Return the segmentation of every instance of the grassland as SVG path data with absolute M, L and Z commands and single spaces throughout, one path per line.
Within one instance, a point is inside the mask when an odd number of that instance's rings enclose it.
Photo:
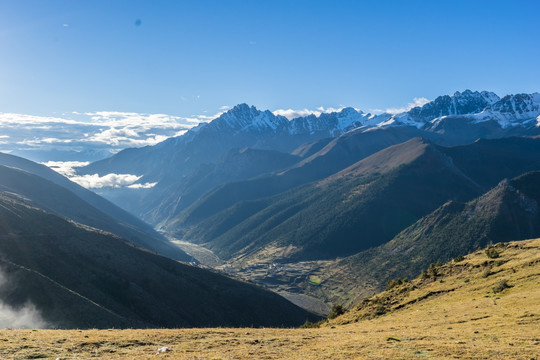
M 230 329 L 226 328 L 161 330 L 0 330 L 0 359 L 35 359 L 39 358 L 62 359 L 143 359 L 154 358 L 177 359 L 414 359 L 538 359 L 540 352 L 540 239 L 510 243 L 495 247 L 498 257 L 488 257 L 484 250 L 468 255 L 462 260 L 434 267 L 417 279 L 397 285 L 364 301 L 343 315 L 316 328 L 302 329 Z M 157 349 L 166 346 L 173 351 L 156 355 Z M 508 287 L 499 286 L 504 280 Z

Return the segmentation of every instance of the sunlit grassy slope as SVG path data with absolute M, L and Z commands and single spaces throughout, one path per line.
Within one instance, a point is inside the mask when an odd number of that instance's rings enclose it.
M 90 330 L 86 331 L 24 330 L 0 330 L 0 359 L 33 359 L 40 358 L 81 359 L 92 358 L 115 359 L 145 359 L 149 358 L 190 359 L 350 359 L 360 358 L 389 359 L 443 359 L 447 358 L 498 359 L 538 359 L 540 352 L 540 239 L 509 243 L 496 246 L 489 258 L 484 249 L 469 255 L 463 259 L 432 268 L 422 277 L 396 286 L 363 302 L 342 316 L 323 324 L 320 328 L 302 329 L 230 329 L 226 328 L 171 330 Z M 156 355 L 157 349 L 166 346 L 173 351 Z M 501 286 L 503 280 L 508 287 Z

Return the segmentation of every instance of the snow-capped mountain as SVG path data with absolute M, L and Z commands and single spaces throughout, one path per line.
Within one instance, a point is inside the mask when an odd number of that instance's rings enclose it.
M 540 118 L 540 93 L 534 93 L 532 94 L 524 94 L 508 95 L 488 105 L 480 111 L 471 113 L 459 114 L 451 114 L 438 117 L 432 119 L 426 128 L 433 130 L 443 122 L 451 121 L 456 122 L 465 120 L 472 124 L 480 124 L 484 122 L 492 122 L 502 129 L 521 128 L 533 128 L 539 126 Z
M 339 111 L 328 113 L 323 113 L 318 116 L 312 114 L 308 116 L 296 118 L 290 121 L 289 130 L 289 134 L 312 134 L 325 132 L 332 137 L 337 136 L 347 131 L 355 128 L 377 124 L 384 116 L 379 116 L 369 113 L 365 113 L 352 107 L 346 107 Z
M 268 110 L 264 111 L 260 111 L 253 106 L 250 106 L 244 103 L 237 105 L 208 124 L 208 129 L 219 131 L 246 132 L 254 132 L 277 131 L 287 128 L 289 120 L 282 116 L 277 116 Z
M 394 126 L 411 126 L 428 129 L 433 127 L 440 121 L 450 117 L 467 118 L 474 122 L 479 122 L 487 120 L 495 120 L 504 128 L 509 126 L 526 125 L 528 121 L 535 119 L 540 115 L 540 94 L 527 94 L 509 95 L 501 98 L 493 92 L 464 90 L 466 91 L 440 96 L 422 106 L 415 107 L 408 111 L 396 114 L 387 113 L 376 115 L 365 113 L 350 106 L 334 112 L 300 117 L 289 120 L 282 116 L 274 114 L 268 110 L 262 111 L 246 104 L 240 104 L 231 109 L 209 123 L 200 125 L 178 139 L 187 140 L 201 133 L 226 133 L 235 135 L 244 134 L 251 134 L 259 138 L 272 134 L 286 137 L 293 136 L 317 136 L 334 137 L 352 129 Z
M 478 121 L 495 120 L 504 128 L 512 126 L 529 125 L 539 126 L 540 118 L 540 93 L 534 93 L 532 94 L 525 94 L 507 95 L 495 103 L 489 106 L 484 111 L 474 116 Z
M 239 104 L 212 121 L 195 127 L 182 136 L 171 138 L 152 147 L 125 150 L 108 159 L 91 164 L 83 173 L 130 173 L 144 176 L 146 181 L 160 181 L 164 172 L 162 165 L 173 166 L 175 172 L 183 173 L 202 163 L 213 163 L 228 149 L 248 147 L 288 152 L 303 144 L 325 138 L 337 137 L 350 130 L 363 131 L 389 127 L 414 127 L 426 133 L 426 137 L 431 138 L 430 134 L 441 135 L 436 141 L 447 145 L 468 143 L 479 137 L 489 138 L 523 134 L 532 128 L 537 129 L 540 113 L 540 93 L 510 95 L 500 98 L 494 92 L 465 90 L 451 95 L 440 96 L 424 105 L 399 114 L 386 114 L 374 115 L 349 107 L 334 112 L 295 118 L 291 120 L 266 110 L 262 111 L 246 104 Z M 126 161 L 135 155 L 139 160 L 134 162 Z
M 489 106 L 500 100 L 499 96 L 492 92 L 482 91 L 482 92 L 467 90 L 461 92 L 456 92 L 451 96 L 447 95 L 439 96 L 434 100 L 420 107 L 415 107 L 407 112 L 396 114 L 384 121 L 379 123 L 378 126 L 401 125 L 409 125 L 421 128 L 434 119 L 450 116 L 454 116 L 479 113 Z
M 451 96 L 446 95 L 437 97 L 435 100 L 428 103 L 421 107 L 417 107 L 410 110 L 408 113 L 410 117 L 419 121 L 428 121 L 434 118 L 442 116 L 470 114 L 477 113 L 500 100 L 499 96 L 492 92 L 482 91 L 482 92 L 467 90 L 463 92 L 456 92 Z
M 233 134 L 248 133 L 258 134 L 267 133 L 280 133 L 283 135 L 307 135 L 322 134 L 333 137 L 337 136 L 346 131 L 365 125 L 367 121 L 371 120 L 376 116 L 349 107 L 330 113 L 323 113 L 318 116 L 312 114 L 308 116 L 295 118 L 289 121 L 285 116 L 276 115 L 269 111 L 261 111 L 252 106 L 245 104 L 239 104 L 234 107 L 209 123 L 196 128 L 196 131 L 215 132 L 225 132 Z
M 205 164 L 215 164 L 220 162 L 224 154 L 233 149 L 248 148 L 288 153 L 303 145 L 311 149 L 305 154 L 320 150 L 332 139 L 336 140 L 349 135 L 350 141 L 355 142 L 342 147 L 344 152 L 359 151 L 364 147 L 373 145 L 373 140 L 390 146 L 417 136 L 423 137 L 437 144 L 448 146 L 469 144 L 479 138 L 501 138 L 511 136 L 540 135 L 540 94 L 520 94 L 506 96 L 502 98 L 491 92 L 466 90 L 452 95 L 440 96 L 424 105 L 399 114 L 385 114 L 374 115 L 349 107 L 334 112 L 295 118 L 291 120 L 266 110 L 262 111 L 246 104 L 239 104 L 210 122 L 197 126 L 181 136 L 171 138 L 154 146 L 125 150 L 107 159 L 93 163 L 80 170 L 79 174 L 133 174 L 141 177 L 141 182 L 157 183 L 154 188 L 145 192 L 138 191 L 145 196 L 133 202 L 138 196 L 126 196 L 130 204 L 119 202 L 125 208 L 138 213 L 151 211 L 154 203 L 171 196 L 170 187 L 177 186 L 180 180 L 192 174 Z M 100 193 L 114 201 L 114 195 Z

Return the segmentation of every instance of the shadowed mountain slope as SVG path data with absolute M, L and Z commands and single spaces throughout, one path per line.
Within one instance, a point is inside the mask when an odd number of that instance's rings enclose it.
M 330 258 L 352 254 L 388 241 L 401 230 L 450 199 L 468 199 L 480 194 L 480 189 L 457 169 L 453 165 L 449 158 L 434 146 L 417 138 L 381 151 L 343 171 L 322 181 L 312 183 L 274 197 L 251 202 L 241 202 L 199 223 L 185 233 L 186 240 L 203 242 L 223 258 L 251 255 L 268 247 L 281 249 L 281 255 L 274 253 L 277 258 L 300 259 Z M 359 168 L 363 169 L 360 175 L 354 171 Z M 376 165 L 386 163 L 388 167 Z
M 384 148 L 419 136 L 441 145 L 450 146 L 469 144 L 479 138 L 502 138 L 512 136 L 532 136 L 540 134 L 538 123 L 540 112 L 540 93 L 509 95 L 502 98 L 491 92 L 466 91 L 438 97 L 432 101 L 403 113 L 374 115 L 364 113 L 353 108 L 344 108 L 335 112 L 296 118 L 291 120 L 268 111 L 262 111 L 244 104 L 238 105 L 208 123 L 201 124 L 181 136 L 175 137 L 158 144 L 137 149 L 127 149 L 109 158 L 91 164 L 79 170 L 80 174 L 98 174 L 102 176 L 111 173 L 133 174 L 141 177 L 141 183 L 157 183 L 151 188 L 139 191 L 128 189 L 112 189 L 100 190 L 100 194 L 156 225 L 173 221 L 178 211 L 190 205 L 196 195 L 188 192 L 179 184 L 185 177 L 190 177 L 201 168 L 209 164 L 219 164 L 224 154 L 235 148 L 248 148 L 290 152 L 301 156 L 305 159 L 278 176 L 270 176 L 256 184 L 247 184 L 246 190 L 255 185 L 260 191 L 247 191 L 240 200 L 249 200 L 274 195 L 305 183 L 326 177 Z M 215 187 L 234 180 L 226 176 L 222 178 L 216 177 Z M 329 138 L 339 137 L 338 141 L 327 142 Z M 233 181 L 244 180 L 239 177 Z
M 382 245 L 359 253 L 339 261 L 331 271 L 340 274 L 360 274 L 355 285 L 346 282 L 338 276 L 330 281 L 347 290 L 356 298 L 367 295 L 363 289 L 373 288 L 382 289 L 389 280 L 406 277 L 413 278 L 417 276 L 432 263 L 447 261 L 493 243 L 527 239 L 540 236 L 540 172 L 531 172 L 510 180 L 503 180 L 495 187 L 483 195 L 466 203 L 452 201 L 445 204 L 399 233 L 390 241 Z
M 486 140 L 482 139 L 468 145 L 446 148 L 444 149 L 445 153 L 453 159 L 454 164 L 468 174 L 480 185 L 488 189 L 494 186 L 504 178 L 513 178 L 530 171 L 540 170 L 540 138 L 516 137 L 511 137 L 507 138 Z
M 98 229 L 114 233 L 137 245 L 166 255 L 179 260 L 189 261 L 191 257 L 162 237 L 154 236 L 142 229 L 131 224 L 122 222 L 110 216 L 91 205 L 67 189 L 52 182 L 27 172 L 14 168 L 0 165 L 0 191 L 11 193 L 42 208 L 61 216 Z
M 128 226 L 138 228 L 152 236 L 157 237 L 161 236 L 149 225 L 145 223 L 138 218 L 129 213 L 107 200 L 91 191 L 84 188 L 73 182 L 44 165 L 33 162 L 26 159 L 8 154 L 0 153 L 0 165 L 16 168 L 41 177 L 67 189 L 94 207 Z
M 152 223 L 158 223 L 168 218 L 176 216 L 184 209 L 195 202 L 203 195 L 214 188 L 225 183 L 253 178 L 263 174 L 268 174 L 288 167 L 299 161 L 301 157 L 275 151 L 244 148 L 229 150 L 218 162 L 211 164 L 203 164 L 194 172 L 178 180 L 178 182 L 163 191 L 169 195 L 156 198 L 161 201 L 158 205 L 152 206 L 152 210 L 142 216 Z
M 249 284 L 230 279 L 209 271 L 189 266 L 137 248 L 111 234 L 100 231 L 66 220 L 35 207 L 10 194 L 2 193 L 0 197 L 0 263 L 7 282 L 0 287 L 0 297 L 4 305 L 18 308 L 26 304 L 34 305 L 49 326 L 65 328 L 237 326 L 292 326 L 300 324 L 312 316 L 277 295 Z
M 239 202 L 263 199 L 311 182 L 325 178 L 366 157 L 389 146 L 406 141 L 420 133 L 415 128 L 399 128 L 377 129 L 368 132 L 358 131 L 351 131 L 330 141 L 326 139 L 321 140 L 319 145 L 315 143 L 310 144 L 309 147 L 322 147 L 320 150 L 287 169 L 279 173 L 248 180 L 225 183 L 207 194 L 195 205 L 184 214 L 178 214 L 178 218 L 171 216 L 163 226 L 169 230 L 174 230 L 179 222 L 191 223 L 217 213 Z
M 464 147 L 446 148 L 416 139 L 384 149 L 322 180 L 291 189 L 274 196 L 243 200 L 243 196 L 254 193 L 262 180 L 228 184 L 207 195 L 184 212 L 170 228 L 186 240 L 205 244 L 218 254 L 226 259 L 238 256 L 261 256 L 265 258 L 300 260 L 346 256 L 382 244 L 413 223 L 449 200 L 468 201 L 488 190 L 503 178 L 540 168 L 540 139 L 526 138 L 509 138 L 496 140 L 483 140 Z
M 156 231 L 148 224 L 97 194 L 82 187 L 44 165 L 39 164 L 16 156 L 0 153 L 0 167 L 4 177 L 0 178 L 0 186 L 4 186 L 14 192 L 38 202 L 40 206 L 67 218 L 69 218 L 81 223 L 114 233 L 136 244 L 179 260 L 189 261 L 190 257 L 175 246 L 171 245 L 168 240 Z M 18 173 L 10 170 L 9 168 L 18 169 L 24 171 Z M 36 177 L 26 176 L 23 172 L 35 175 Z M 4 180 L 10 182 L 4 185 Z

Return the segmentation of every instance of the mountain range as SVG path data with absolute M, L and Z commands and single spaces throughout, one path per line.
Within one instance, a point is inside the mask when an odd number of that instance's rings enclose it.
M 131 214 L 92 192 L 70 181 L 66 178 L 45 166 L 16 156 L 0 153 L 0 189 L 4 192 L 16 194 L 26 200 L 30 200 L 37 206 L 60 216 L 71 219 L 88 226 L 111 232 L 128 240 L 134 244 L 178 260 L 189 261 L 191 257 L 176 247 L 171 245 L 164 237 L 147 224 Z
M 510 240 L 522 240 L 540 236 L 540 213 L 538 207 L 540 203 L 540 172 L 533 171 L 509 180 L 505 179 L 484 194 L 467 202 L 449 201 L 400 232 L 391 240 L 384 244 L 340 260 L 331 266 L 332 271 L 343 272 L 345 278 L 358 274 L 370 274 L 359 277 L 354 285 L 347 281 L 335 279 L 341 288 L 349 288 L 352 303 L 369 294 L 363 289 L 368 288 L 376 282 L 379 289 L 383 288 L 390 279 L 412 278 L 417 276 L 432 263 L 445 262 L 489 245 Z
M 141 177 L 141 183 L 157 183 L 153 188 L 140 191 L 129 189 L 103 189 L 100 193 L 135 214 L 155 225 L 166 219 L 175 208 L 183 209 L 191 204 L 201 193 L 189 195 L 189 184 L 184 183 L 185 177 L 191 177 L 204 166 L 228 161 L 224 155 L 230 150 L 246 148 L 291 153 L 302 157 L 293 168 L 303 167 L 308 164 L 327 175 L 340 167 L 354 163 L 362 158 L 386 147 L 420 136 L 440 145 L 451 146 L 468 144 L 480 138 L 488 139 L 515 136 L 539 136 L 540 97 L 539 93 L 510 95 L 500 98 L 492 92 L 475 92 L 468 90 L 439 97 L 421 107 L 416 107 L 404 113 L 372 115 L 349 107 L 336 112 L 297 118 L 290 120 L 267 111 L 261 111 L 252 106 L 240 104 L 208 123 L 201 124 L 181 136 L 172 138 L 153 146 L 124 150 L 109 158 L 95 162 L 79 170 L 79 174 L 133 174 Z M 336 146 L 343 146 L 351 160 L 342 159 L 341 154 L 336 154 L 342 162 L 326 172 L 320 169 L 330 164 L 318 166 L 317 162 Z M 231 179 L 226 176 L 220 181 L 218 176 L 211 185 L 227 183 Z M 245 173 L 244 179 L 258 175 L 254 173 Z M 173 202 L 164 207 L 163 211 L 158 210 L 165 202 Z M 212 186 L 204 188 L 207 192 Z
M 67 328 L 187 327 L 216 326 L 287 326 L 298 325 L 314 316 L 267 290 L 159 255 L 147 249 L 175 249 L 175 253 L 190 258 L 178 248 L 155 237 L 141 237 L 142 230 L 128 227 L 93 207 L 71 191 L 38 176 L 13 167 L 0 166 L 0 296 L 0 316 L 8 309 L 25 315 L 25 320 L 32 314 L 40 327 Z M 121 238 L 119 234 L 140 236 L 136 238 Z
M 397 114 L 368 114 L 353 108 L 344 108 L 336 112 L 290 119 L 243 104 L 238 105 L 209 123 L 200 125 L 182 136 L 169 139 L 155 146 L 127 150 L 81 169 L 82 174 L 130 173 L 142 177 L 142 181 L 157 183 L 154 187 L 140 191 L 129 189 L 107 189 L 100 193 L 175 238 L 205 247 L 245 276 L 244 265 L 330 261 L 333 268 L 340 268 L 339 258 L 348 259 L 392 243 L 399 234 L 448 202 L 465 203 L 485 194 L 500 182 L 540 168 L 540 93 L 500 96 L 490 92 L 466 91 L 438 97 L 422 106 Z M 369 279 L 380 288 L 386 278 L 383 271 Z M 294 286 L 286 291 L 302 291 L 312 294 L 308 285 Z M 438 259 L 434 254 L 423 254 L 423 266 Z M 271 287 L 274 280 L 257 277 L 253 279 Z M 310 276 L 308 271 L 290 281 L 304 281 Z M 326 301 L 338 301 L 334 295 L 318 296 Z M 478 244 L 469 238 L 468 249 Z M 411 259 L 401 259 L 404 264 Z
M 0 286 L 0 298 L 10 307 L 29 302 L 49 316 L 45 321 L 58 327 L 241 326 L 291 326 L 314 316 L 261 287 L 225 277 L 229 275 L 261 285 L 308 309 L 323 313 L 324 304 L 350 304 L 383 288 L 390 279 L 416 276 L 431 263 L 448 260 L 491 243 L 539 236 L 538 206 L 540 159 L 540 93 L 499 96 L 491 92 L 465 91 L 443 96 L 402 113 L 369 114 L 350 107 L 334 112 L 291 119 L 241 103 L 209 122 L 155 145 L 124 150 L 113 156 L 78 169 L 78 175 L 132 174 L 151 186 L 143 188 L 104 188 L 92 193 L 46 167 L 12 155 L 0 154 L 1 254 L 2 269 L 16 286 Z M 179 262 L 206 263 L 200 253 L 211 254 L 220 274 Z M 75 307 L 86 309 L 88 316 L 77 317 Z M 61 309 L 65 303 L 79 304 L 66 308 L 64 316 Z

